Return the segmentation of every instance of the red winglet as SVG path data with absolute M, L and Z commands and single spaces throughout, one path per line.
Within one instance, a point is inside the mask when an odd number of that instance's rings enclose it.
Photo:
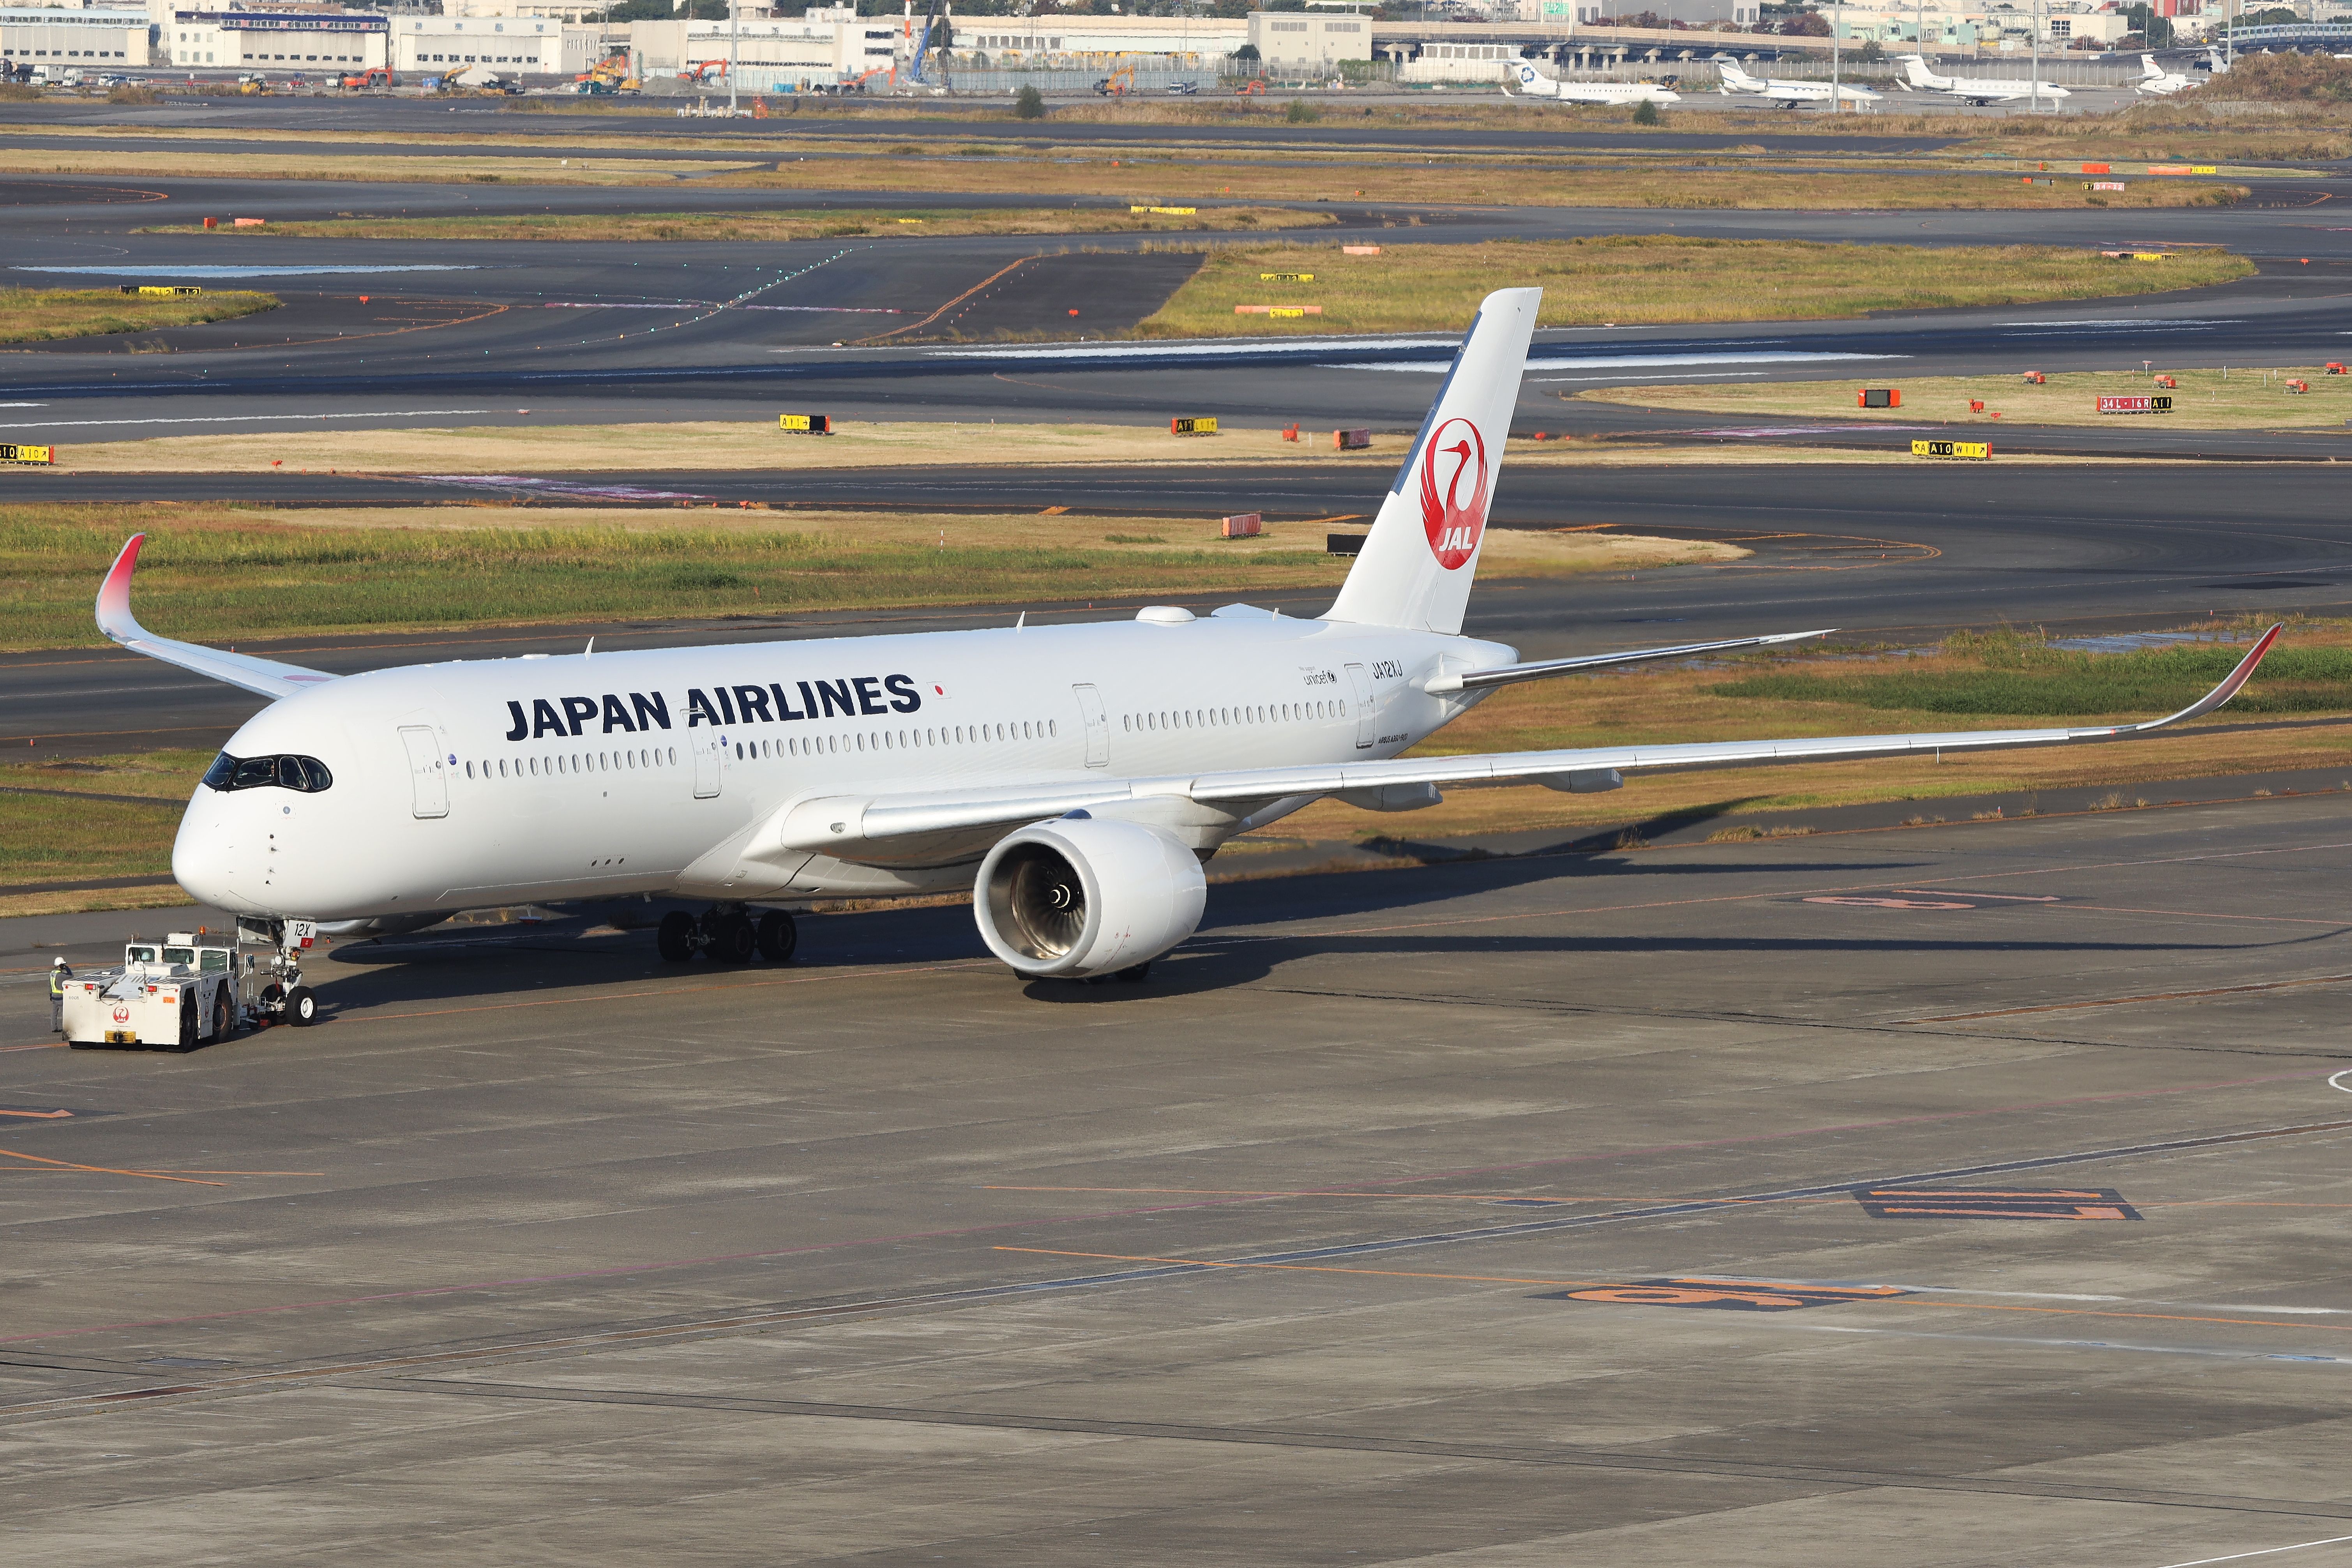
M 140 552 L 147 536 L 143 533 L 132 536 L 122 548 L 101 585 L 97 599 L 96 613 L 100 630 L 116 638 L 140 635 L 140 629 L 130 609 L 130 585 Z

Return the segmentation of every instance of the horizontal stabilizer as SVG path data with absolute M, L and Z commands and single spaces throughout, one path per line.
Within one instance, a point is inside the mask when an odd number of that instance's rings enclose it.
M 1634 663 L 1681 658 L 1768 646 L 1830 635 L 1835 628 L 1765 636 L 1536 661 L 1434 676 L 1420 683 L 1422 690 L 1436 696 L 1467 689 L 1479 689 Z
M 100 586 L 96 602 L 96 624 L 104 636 L 125 648 L 275 700 L 339 679 L 328 673 L 154 636 L 140 625 L 130 609 L 130 585 L 140 551 L 147 536 L 140 533 L 128 540 Z

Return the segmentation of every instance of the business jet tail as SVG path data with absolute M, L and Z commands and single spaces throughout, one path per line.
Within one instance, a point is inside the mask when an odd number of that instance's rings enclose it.
M 1541 298 L 1540 288 L 1500 289 L 1486 297 L 1327 619 L 1454 634 L 1460 631 Z

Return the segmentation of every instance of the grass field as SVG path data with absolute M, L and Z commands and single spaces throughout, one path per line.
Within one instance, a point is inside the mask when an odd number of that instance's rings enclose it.
M 0 589 L 15 607 L 0 633 L 0 648 L 99 646 L 89 599 L 108 563 L 130 533 L 148 531 L 136 595 L 140 619 L 157 633 L 226 642 L 324 630 L 524 624 L 619 616 L 711 617 L 950 603 L 1005 603 L 1335 589 L 1349 562 L 1326 554 L 1323 525 L 1278 526 L 1255 540 L 1220 541 L 1214 520 L 822 512 L 698 512 L 650 510 L 457 508 L 265 512 L 195 505 L 166 512 L 132 507 L 0 509 Z M 1745 551 L 1706 543 L 1497 530 L 1486 554 L 1494 572 L 1513 574 L 1632 570 L 1676 563 L 1737 560 Z
M 813 238 L 899 236 L 934 237 L 1250 230 L 1327 226 L 1337 221 L 1329 215 L 1277 208 L 1212 205 L 1192 216 L 1136 214 L 1121 209 L 1020 209 L 997 211 L 932 208 L 781 212 L 497 216 L 420 218 L 343 217 L 209 231 L 223 236 L 423 240 L 735 242 L 781 243 Z M 134 233 L 202 233 L 199 225 L 148 226 Z
M 2136 421 L 2161 429 L 2342 428 L 2352 416 L 2352 376 L 2326 374 L 2323 367 L 2170 370 L 2158 362 L 2153 373 L 2053 373 L 2042 384 L 2025 384 L 2014 376 L 1902 379 L 1903 405 L 1899 412 L 1857 410 L 1854 405 L 1857 380 L 1626 387 L 1580 393 L 1580 398 L 1649 407 L 1819 418 L 1851 417 L 1876 423 L 1909 419 L 1996 430 L 2002 425 L 2118 425 Z M 2172 396 L 2175 410 L 2168 414 L 2103 416 L 2095 412 L 2098 396 L 2143 395 Z M 2179 383 L 2177 390 L 2156 387 L 2151 374 L 2168 374 Z M 2300 378 L 2309 392 L 2290 393 L 2287 384 Z M 1970 402 L 1982 401 L 1984 412 L 1971 412 Z
M 138 176 L 415 184 L 670 185 L 692 178 L 699 187 L 887 192 L 935 199 L 942 192 L 1102 198 L 1150 205 L 1188 205 L 1220 196 L 1247 202 L 1404 201 L 1458 205 L 1787 209 L 2067 209 L 2098 206 L 2137 209 L 2227 205 L 2244 195 L 2242 185 L 2186 180 L 2137 181 L 2123 194 L 2094 194 L 2074 178 L 2029 185 L 2011 174 L 1850 170 L 1797 173 L 1727 169 L 1664 173 L 1650 167 L 1562 168 L 1557 161 L 1492 156 L 1433 159 L 1404 153 L 1337 153 L 1307 149 L 1277 159 L 1243 149 L 1228 160 L 1192 153 L 1156 157 L 1103 156 L 1101 149 L 1050 149 L 1019 156 L 959 158 L 908 145 L 906 150 L 846 156 L 749 160 L 741 156 L 651 160 L 487 156 L 462 153 L 409 156 L 40 149 L 17 155 L 19 172 Z
M 1256 153 L 1225 162 L 1187 154 L 1113 160 L 1090 148 L 1047 161 L 953 162 L 919 156 L 781 163 L 772 169 L 721 174 L 703 183 L 720 187 L 994 192 L 1124 196 L 1132 201 L 1175 204 L 1217 196 L 1253 201 L 1339 201 L 1358 198 L 1442 204 L 1642 208 L 1811 209 L 2038 209 L 2175 207 L 2227 205 L 2243 195 L 2243 187 L 2208 182 L 2140 180 L 2121 195 L 2091 193 L 2078 179 L 2028 185 L 2011 174 L 1849 172 L 1781 173 L 1732 169 L 1666 173 L 1642 167 L 1564 169 L 1555 161 L 1488 156 L 1450 161 L 1308 152 L 1272 162 Z
M 1855 733 L 1971 726 L 2154 717 L 2202 690 L 2240 655 L 2251 627 L 2214 627 L 2215 641 L 2169 650 L 2100 656 L 2064 653 L 2014 636 L 1957 637 L 1927 654 L 1791 653 L 1530 684 L 1498 692 L 1423 749 L 1432 753 L 1643 742 Z M 1217 861 L 1216 870 L 1247 872 L 1252 847 L 1304 840 L 1354 841 L 1531 830 L 1596 831 L 1683 814 L 1722 818 L 1726 837 L 1759 835 L 1785 822 L 1759 815 L 1887 800 L 1919 801 L 1924 821 L 1949 796 L 2084 786 L 2114 788 L 2116 807 L 2140 801 L 2142 781 L 2342 765 L 2352 786 L 2352 725 L 2218 733 L 2212 728 L 2277 715 L 2352 714 L 2352 623 L 2322 623 L 2295 626 L 2241 699 L 2216 719 L 2147 742 L 1926 759 L 1888 759 L 1633 778 L 1621 793 L 1571 796 L 1532 786 L 1458 789 L 1440 806 L 1408 815 L 1370 814 L 1327 801 L 1242 841 Z M 31 882 L 166 874 L 176 818 L 210 754 L 184 750 L 48 763 L 33 748 L 0 763 L 0 915 L 182 901 L 168 889 L 41 895 L 10 892 Z M 88 798 L 105 795 L 152 797 L 153 805 Z
M 1614 236 L 1566 241 L 1498 241 L 1460 246 L 1389 246 L 1377 257 L 1349 256 L 1335 242 L 1214 248 L 1200 270 L 1139 329 L 1143 336 L 1268 335 L 1424 330 L 1469 319 L 1481 298 L 1501 281 L 1545 287 L 1544 325 L 1795 319 L 1856 315 L 1867 311 L 2104 297 L 2211 284 L 2252 274 L 2252 263 L 2216 249 L 2185 253 L 2161 267 L 2116 263 L 2087 250 L 2024 246 L 1940 248 Z M 1234 313 L 1242 305 L 1320 305 L 1322 315 L 1290 320 Z M 1313 282 L 1264 282 L 1265 273 L 1313 275 Z
M 0 342 L 44 342 L 177 327 L 249 315 L 277 308 L 280 301 L 270 294 L 247 291 L 226 291 L 176 298 L 127 296 L 115 289 L 0 289 Z

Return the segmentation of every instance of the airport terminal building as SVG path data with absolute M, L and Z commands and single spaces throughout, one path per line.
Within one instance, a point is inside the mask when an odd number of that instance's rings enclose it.
M 148 66 L 151 62 L 151 21 L 147 10 L 37 7 L 0 7 L 0 53 L 17 64 L 100 70 Z
M 193 68 L 289 71 L 307 69 L 354 71 L 387 64 L 388 18 L 383 15 L 325 9 L 173 11 L 163 33 L 163 63 Z

